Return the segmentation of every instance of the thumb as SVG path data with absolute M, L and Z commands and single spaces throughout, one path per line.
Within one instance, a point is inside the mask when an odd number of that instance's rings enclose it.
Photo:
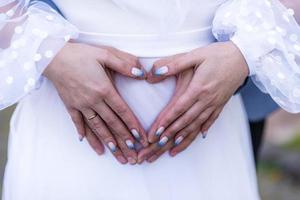
M 126 76 L 138 79 L 145 79 L 145 75 L 146 75 L 145 71 L 141 66 L 138 61 L 136 62 L 130 62 L 117 56 L 112 53 L 108 52 L 104 59 L 101 59 L 99 62 L 108 68 L 125 76 Z
M 154 64 L 151 70 L 151 74 L 148 75 L 147 79 L 148 81 L 153 83 L 158 82 L 170 76 L 173 76 L 178 74 L 190 68 L 194 67 L 198 64 L 199 60 L 195 58 L 197 57 L 193 54 L 188 53 L 181 56 L 175 57 L 174 59 L 170 60 L 166 60 L 162 59 L 154 63 Z

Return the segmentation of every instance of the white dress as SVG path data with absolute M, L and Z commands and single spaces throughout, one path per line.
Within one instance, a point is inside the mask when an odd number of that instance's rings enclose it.
M 109 152 L 100 157 L 94 153 L 86 142 L 80 143 L 77 138 L 76 130 L 63 104 L 51 82 L 40 75 L 58 50 L 71 38 L 85 43 L 110 45 L 139 56 L 144 67 L 149 70 L 154 60 L 164 56 L 188 51 L 194 48 L 206 45 L 215 41 L 210 28 L 218 40 L 230 39 L 241 49 L 247 61 L 252 75 L 261 88 L 269 92 L 280 105 L 290 111 L 296 112 L 300 111 L 299 67 L 295 61 L 299 58 L 299 28 L 291 15 L 292 11 L 286 9 L 276 1 L 262 1 L 242 0 L 238 1 L 200 0 L 151 0 L 126 0 L 122 1 L 96 0 L 77 1 L 67 0 L 54 1 L 64 14 L 67 22 L 45 4 L 39 3 L 29 6 L 27 1 L 18 1 L 18 5 L 10 9 L 4 6 L 14 0 L 1 0 L 0 5 L 5 12 L 0 17 L 0 29 L 5 30 L 7 24 L 16 21 L 21 24 L 14 25 L 13 39 L 9 42 L 1 37 L 0 64 L 0 109 L 20 101 L 12 118 L 9 142 L 8 160 L 5 174 L 3 200 L 64 200 L 68 199 L 79 200 L 85 199 L 92 200 L 180 200 L 184 199 L 195 200 L 201 199 L 214 200 L 259 200 L 246 118 L 239 95 L 233 96 L 209 132 L 205 141 L 198 137 L 186 151 L 171 159 L 167 154 L 154 163 L 131 166 L 118 164 Z M 174 77 L 155 85 L 133 80 L 120 76 L 116 76 L 116 84 L 119 91 L 147 130 L 155 117 L 171 98 L 175 84 Z M 8 37 L 13 36 L 5 31 L 0 33 Z M 282 16 L 282 20 L 275 16 L 274 13 Z M 249 37 L 249 32 L 256 32 Z

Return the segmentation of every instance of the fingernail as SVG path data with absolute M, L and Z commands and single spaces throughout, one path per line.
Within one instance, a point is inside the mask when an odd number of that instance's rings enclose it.
M 134 158 L 130 157 L 128 159 L 129 163 L 133 165 L 137 163 L 137 162 Z
M 117 160 L 123 164 L 126 164 L 127 162 L 127 160 L 122 156 L 117 156 Z
M 167 66 L 163 66 L 163 67 L 158 68 L 155 70 L 155 74 L 156 76 L 160 76 L 165 74 L 168 73 L 169 70 Z
M 144 73 L 141 69 L 134 67 L 131 69 L 131 72 L 134 76 L 139 77 L 143 77 L 144 75 Z
M 202 133 L 202 138 L 205 139 L 207 135 L 207 131 L 206 131 Z
M 165 128 L 164 127 L 160 127 L 156 132 L 155 135 L 158 137 L 164 132 Z
M 138 159 L 138 164 L 142 164 L 143 162 L 143 160 L 142 159 Z
M 108 146 L 112 153 L 113 151 L 113 153 L 116 152 L 116 147 L 114 143 L 113 142 L 109 142 L 108 145 Z
M 152 158 L 147 159 L 147 162 L 151 163 L 155 161 L 157 158 L 157 156 L 153 155 L 155 156 L 150 157 Z
M 139 141 L 141 138 L 139 133 L 136 129 L 132 129 L 131 131 L 132 135 L 136 138 L 135 139 Z
M 184 137 L 182 136 L 178 137 L 175 141 L 175 145 L 177 146 L 178 145 L 183 141 Z
M 133 142 L 131 140 L 127 140 L 125 141 L 127 146 L 128 146 L 128 148 L 132 150 L 133 149 L 135 149 Z
M 167 143 L 169 139 L 167 138 L 169 137 L 164 136 L 163 139 L 162 137 L 158 143 L 159 146 L 162 147 Z
M 96 149 L 96 153 L 99 155 L 103 155 L 103 150 L 101 149 Z
M 82 142 L 84 138 L 84 136 L 80 135 L 79 137 L 79 141 Z
M 175 151 L 171 151 L 170 153 L 171 157 L 172 157 L 176 156 L 177 152 Z

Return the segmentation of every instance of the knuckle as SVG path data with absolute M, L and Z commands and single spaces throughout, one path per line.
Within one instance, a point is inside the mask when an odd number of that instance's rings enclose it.
M 134 57 L 133 56 L 130 60 L 130 63 L 133 64 L 131 65 L 136 67 L 139 66 L 139 62 L 138 58 Z
M 202 114 L 201 116 L 200 114 L 198 121 L 197 119 L 197 124 L 203 123 L 208 117 L 208 116 Z
M 204 85 L 199 88 L 199 93 L 204 96 L 207 96 L 211 94 L 212 90 L 211 86 L 207 85 Z
M 100 121 L 100 120 L 95 119 L 94 121 L 93 119 L 91 123 L 94 129 L 97 130 L 98 134 L 100 131 L 101 133 L 103 129 L 103 125 Z
M 174 115 L 178 116 L 179 115 L 182 113 L 183 108 L 180 106 L 176 106 L 173 110 Z
M 174 125 L 170 127 L 170 131 L 168 131 L 170 136 L 171 135 L 172 135 L 179 131 L 181 127 L 181 125 L 177 123 L 174 123 L 176 124 L 172 124 Z
M 96 94 L 95 96 L 98 97 L 103 97 L 101 98 L 109 96 L 111 92 L 111 89 L 109 85 L 108 84 L 104 84 L 100 86 L 96 86 L 95 90 Z
M 99 53 L 101 57 L 101 60 L 105 62 L 106 62 L 111 58 L 111 54 L 109 50 L 107 49 L 101 49 L 101 52 Z
M 175 60 L 169 64 L 169 67 L 175 69 L 175 70 L 179 69 L 180 65 L 180 63 L 176 60 Z
M 118 106 L 117 109 L 117 113 L 121 116 L 126 116 L 128 114 L 128 110 L 126 106 Z

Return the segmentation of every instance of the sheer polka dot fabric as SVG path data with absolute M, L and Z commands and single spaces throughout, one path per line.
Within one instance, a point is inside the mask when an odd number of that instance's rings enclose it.
M 55 55 L 63 46 L 66 42 L 72 38 L 76 38 L 78 34 L 77 28 L 72 25 L 46 4 L 42 2 L 35 2 L 30 5 L 28 0 L 24 1 L 7 1 L 0 1 L 0 39 L 0 109 L 7 107 L 21 99 L 25 95 L 34 89 L 38 88 L 42 79 L 41 75 L 43 71 Z
M 216 38 L 220 41 L 231 40 L 237 45 L 243 54 L 248 64 L 252 78 L 256 85 L 263 91 L 269 93 L 272 97 L 281 107 L 290 112 L 300 112 L 300 28 L 294 18 L 294 11 L 285 7 L 277 0 L 231 0 L 222 5 L 217 12 L 213 24 L 213 32 Z

